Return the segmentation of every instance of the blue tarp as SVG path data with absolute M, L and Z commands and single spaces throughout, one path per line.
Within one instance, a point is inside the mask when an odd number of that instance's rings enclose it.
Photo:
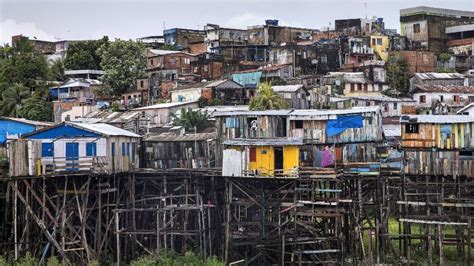
M 327 137 L 331 137 L 336 136 L 340 134 L 345 130 L 349 128 L 362 128 L 363 126 L 363 119 L 362 115 L 352 115 L 348 116 L 339 116 L 334 120 L 329 120 L 327 124 L 326 133 Z

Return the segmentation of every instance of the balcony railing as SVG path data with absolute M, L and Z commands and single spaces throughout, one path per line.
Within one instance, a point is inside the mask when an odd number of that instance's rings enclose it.
M 106 173 L 107 171 L 108 162 L 107 157 L 103 156 L 98 156 L 94 157 L 83 157 L 69 158 L 63 157 L 43 158 L 39 158 L 36 160 L 37 164 L 37 175 L 54 175 L 68 173 Z

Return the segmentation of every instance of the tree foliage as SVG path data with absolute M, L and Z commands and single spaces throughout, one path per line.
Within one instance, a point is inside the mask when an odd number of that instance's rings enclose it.
M 175 126 L 183 126 L 186 131 L 194 131 L 195 128 L 197 133 L 206 128 L 208 128 L 210 124 L 209 120 L 209 116 L 206 111 L 186 109 L 182 108 L 180 115 L 174 114 L 171 115 L 172 119 L 172 124 Z
M 98 51 L 101 57 L 101 66 L 105 73 L 102 77 L 104 87 L 113 95 L 117 96 L 130 91 L 135 87 L 136 80 L 145 76 L 146 61 L 145 58 L 145 48 L 142 43 L 131 40 L 122 40 L 118 39 L 106 46 L 102 46 Z
M 31 98 L 23 99 L 20 106 L 17 111 L 19 116 L 27 119 L 39 121 L 50 121 L 52 117 L 52 103 L 37 97 L 33 97 Z
M 48 76 L 48 67 L 46 59 L 44 56 L 33 53 L 33 47 L 27 38 L 21 38 L 19 41 L 15 42 L 15 46 L 11 47 L 7 46 L 3 47 L 1 54 L 4 56 L 0 62 L 0 83 L 6 83 L 11 86 L 15 83 L 21 83 L 31 88 L 35 86 L 37 80 L 46 80 Z
M 405 95 L 408 93 L 409 87 L 408 68 L 408 64 L 404 57 L 400 56 L 391 56 L 388 58 L 387 71 L 387 77 L 390 89 L 400 93 L 399 94 Z
M 261 83 L 258 89 L 257 96 L 251 99 L 249 105 L 249 110 L 263 110 L 280 109 L 284 109 L 288 108 L 288 103 L 279 95 L 273 90 L 270 83 Z
M 49 76 L 51 80 L 60 81 L 64 81 L 65 79 L 65 72 L 64 59 L 62 58 L 56 58 L 58 59 L 54 59 L 50 64 L 49 72 Z
M 6 116 L 18 117 L 18 111 L 20 107 L 23 100 L 29 98 L 31 95 L 29 88 L 19 83 L 17 83 L 5 90 L 2 94 L 2 101 L 0 102 L 2 114 Z
M 98 40 L 80 41 L 74 42 L 69 45 L 66 58 L 64 63 L 66 68 L 70 70 L 93 69 L 101 69 L 101 57 L 98 53 L 98 49 L 104 46 L 108 46 L 109 42 L 108 37 L 104 36 L 103 38 Z

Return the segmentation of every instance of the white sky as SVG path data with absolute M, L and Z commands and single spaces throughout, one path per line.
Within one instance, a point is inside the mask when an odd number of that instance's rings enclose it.
M 112 38 L 128 39 L 152 35 L 161 35 L 164 21 L 166 28 L 180 27 L 197 29 L 202 27 L 207 23 L 218 24 L 222 26 L 244 28 L 250 25 L 263 24 L 265 19 L 278 19 L 282 25 L 316 28 L 326 27 L 330 24 L 334 27 L 334 20 L 348 18 L 373 17 L 371 16 L 383 17 L 387 28 L 399 29 L 399 10 L 403 8 L 412 7 L 421 5 L 470 11 L 474 11 L 474 0 L 433 0 L 429 1 L 403 0 L 388 1 L 378 0 L 277 0 L 233 0 L 143 0 L 139 1 L 125 0 L 51 0 L 47 1 L 39 0 L 0 0 L 0 43 L 10 42 L 12 35 L 21 34 L 31 37 L 35 36 L 39 39 L 52 40 L 67 39 L 71 40 L 88 39 L 96 39 L 106 35 Z

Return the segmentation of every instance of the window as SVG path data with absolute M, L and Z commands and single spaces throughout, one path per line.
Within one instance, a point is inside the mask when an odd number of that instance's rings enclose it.
M 188 58 L 184 58 L 184 63 L 188 65 L 190 64 L 190 59 Z
M 152 58 L 150 61 L 150 65 L 153 66 L 154 66 L 154 60 Z
M 417 124 L 406 124 L 405 127 L 405 133 L 413 133 L 417 134 L 419 130 L 419 125 Z
M 250 148 L 249 152 L 250 162 L 256 162 L 256 148 L 252 147 L 253 148 Z
M 393 103 L 393 109 L 396 110 L 398 109 L 398 105 L 395 101 L 395 103 Z
M 440 102 L 444 102 L 444 96 L 442 95 L 440 95 Z
M 326 54 L 322 54 L 321 57 L 321 62 L 322 64 L 326 64 L 327 62 L 327 55 Z
M 371 102 L 369 101 L 367 101 L 366 104 L 366 106 L 371 106 Z
M 111 145 L 111 150 L 112 156 L 115 156 L 115 144 L 113 141 Z
M 144 86 L 144 82 L 142 79 L 140 82 L 140 87 L 143 88 Z
M 127 156 L 130 156 L 130 143 L 127 143 Z
M 97 156 L 97 146 L 95 142 L 90 142 L 86 143 L 86 156 L 95 156 L 93 157 Z
M 360 91 L 362 90 L 362 84 L 358 83 L 360 84 L 357 84 L 357 90 Z
M 350 85 L 350 91 L 353 92 L 355 91 L 355 85 L 356 84 L 352 83 Z
M 368 92 L 368 84 L 364 84 L 364 92 Z
M 42 143 L 42 157 L 54 157 L 54 143 Z
M 383 85 L 382 84 L 378 84 L 378 91 L 383 91 Z
M 421 24 L 417 23 L 413 25 L 413 32 L 416 33 L 420 33 L 420 25 Z
M 457 103 L 461 101 L 460 98 L 460 96 L 458 95 L 454 95 L 453 97 L 453 101 Z
M 122 143 L 122 156 L 125 156 L 126 154 L 125 143 Z
M 132 160 L 134 163 L 135 159 L 135 155 L 136 143 L 132 143 Z
M 382 45 L 383 43 L 382 38 L 377 38 L 377 45 Z
M 303 127 L 303 121 L 301 120 L 295 120 L 295 128 L 298 129 L 302 129 Z
M 421 103 L 425 103 L 426 101 L 426 96 L 424 95 L 420 95 L 419 98 L 419 102 Z

